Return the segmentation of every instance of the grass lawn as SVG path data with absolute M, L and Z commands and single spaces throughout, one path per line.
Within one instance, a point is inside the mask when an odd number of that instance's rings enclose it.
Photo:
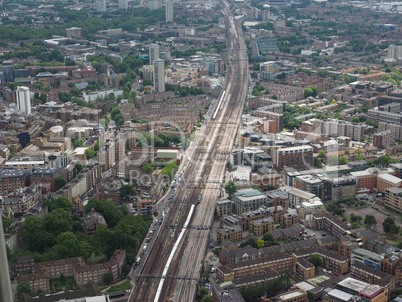
M 107 291 L 110 292 L 120 290 L 129 290 L 133 287 L 132 286 L 129 281 L 126 281 L 118 285 L 112 287 Z

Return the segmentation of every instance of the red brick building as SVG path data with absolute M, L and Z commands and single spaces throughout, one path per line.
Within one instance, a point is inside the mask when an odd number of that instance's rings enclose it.
M 40 263 L 35 266 L 35 273 L 26 275 L 19 276 L 17 279 L 18 283 L 25 282 L 29 282 L 32 293 L 37 293 L 40 289 L 44 293 L 50 292 L 50 288 L 49 283 L 50 279 L 60 278 L 62 273 L 65 277 L 73 277 L 79 286 L 84 286 L 89 282 L 102 283 L 102 277 L 104 273 L 111 272 L 115 281 L 121 276 L 121 270 L 126 258 L 126 250 L 116 250 L 110 259 L 107 263 L 98 264 L 90 266 L 87 266 L 81 258 L 70 258 Z
M 62 177 L 67 181 L 68 181 L 67 174 L 67 170 L 63 167 L 40 167 L 35 169 L 31 176 L 31 182 L 34 183 L 50 183 L 51 187 L 51 191 L 54 192 L 56 191 L 56 186 L 55 182 L 56 178 L 60 176 Z
M 377 190 L 380 192 L 385 193 L 385 192 L 387 188 L 396 187 L 402 187 L 402 179 L 397 177 L 390 174 L 382 174 L 377 177 Z
M 278 170 L 282 170 L 285 166 L 303 170 L 307 168 L 310 168 L 314 166 L 313 155 L 313 148 L 310 146 L 301 145 L 303 146 L 298 146 L 286 148 L 279 148 L 273 152 L 273 164 Z
M 13 169 L 14 170 L 4 169 L 0 171 L 0 195 L 6 196 L 12 192 L 18 189 L 26 187 L 28 184 L 27 183 L 26 174 L 25 170 Z

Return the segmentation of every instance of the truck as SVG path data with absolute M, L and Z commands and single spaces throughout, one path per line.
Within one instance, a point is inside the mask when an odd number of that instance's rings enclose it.
M 138 257 L 136 260 L 135 264 L 138 265 L 141 259 L 141 257 Z

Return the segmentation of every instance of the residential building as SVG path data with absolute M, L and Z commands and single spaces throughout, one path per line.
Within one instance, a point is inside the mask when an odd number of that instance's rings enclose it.
M 231 284 L 227 285 L 222 284 L 222 285 L 217 284 L 213 285 L 212 286 L 211 291 L 212 289 L 212 301 L 217 302 L 225 302 L 229 301 L 234 302 L 244 302 L 244 300 L 241 294 L 237 288 L 232 282 Z
M 75 27 L 71 27 L 66 29 L 66 37 L 72 39 L 70 38 L 74 38 L 81 39 L 82 37 L 82 28 Z
M 402 125 L 400 124 L 393 124 L 385 122 L 379 122 L 378 131 L 381 132 L 388 130 L 391 130 L 395 132 L 395 140 L 401 140 L 402 138 Z
M 166 22 L 173 22 L 174 20 L 173 2 L 173 1 L 174 0 L 168 0 L 166 1 L 165 12 L 166 18 Z
M 301 145 L 302 146 L 297 146 L 285 148 L 278 148 L 273 154 L 273 165 L 277 168 L 275 169 L 281 170 L 285 167 L 290 167 L 303 170 L 303 169 L 310 168 L 314 166 L 313 157 L 313 149 L 311 146 L 307 146 Z
M 272 217 L 269 217 L 261 219 L 251 221 L 249 226 L 249 230 L 251 234 L 252 232 L 255 236 L 259 236 L 264 235 L 264 234 L 273 230 L 275 225 Z
M 241 278 L 261 273 L 267 268 L 274 270 L 280 273 L 284 272 L 288 272 L 292 270 L 292 256 L 286 252 L 281 254 L 273 255 L 267 255 L 266 257 L 260 258 L 256 257 L 256 258 L 231 264 L 223 265 L 217 268 L 216 273 L 217 278 L 222 282 L 232 281 Z
M 309 248 L 307 249 L 297 250 L 293 251 L 292 255 L 293 259 L 293 262 L 299 261 L 301 259 L 309 260 L 312 254 L 316 254 L 320 256 L 323 260 L 323 265 L 326 269 L 335 273 L 342 274 L 347 273 L 349 264 L 349 259 L 335 252 L 321 248 Z
M 321 197 L 322 195 L 323 181 L 321 178 L 311 175 L 301 175 L 295 177 L 295 188 L 299 189 L 300 190 L 314 194 L 316 196 Z
M 393 163 L 389 164 L 389 167 L 393 169 L 394 171 L 395 169 L 395 176 L 401 178 L 402 174 L 402 163 Z
M 230 215 L 232 212 L 232 201 L 228 199 L 221 199 L 216 202 L 216 212 L 219 219 L 223 217 L 223 216 Z
M 89 236 L 94 235 L 95 232 L 98 228 L 100 224 L 101 224 L 107 227 L 108 226 L 103 214 L 97 212 L 92 208 L 90 212 L 84 216 L 83 222 L 83 226 L 85 233 Z
M 402 187 L 402 179 L 397 177 L 390 174 L 382 174 L 377 176 L 377 190 L 382 193 L 385 193 L 387 188 L 396 187 Z
M 58 279 L 62 274 L 66 277 L 73 277 L 76 283 L 80 286 L 84 286 L 89 282 L 102 283 L 102 278 L 104 273 L 108 272 L 112 273 L 114 280 L 118 280 L 121 275 L 121 270 L 126 258 L 126 250 L 115 250 L 109 261 L 105 263 L 98 264 L 87 266 L 81 258 L 68 258 L 59 260 L 44 262 L 35 265 L 34 269 L 35 273 L 31 274 L 22 275 L 17 278 L 18 283 L 25 282 L 29 282 L 32 293 L 37 293 L 39 289 L 44 293 L 50 293 L 50 287 L 49 283 L 50 279 Z
M 50 184 L 46 183 L 34 183 L 27 187 L 21 187 L 15 191 L 11 192 L 7 195 L 3 195 L 4 199 L 2 205 L 5 212 L 9 212 L 15 215 L 23 215 L 31 209 L 36 207 L 43 201 L 49 197 L 50 193 Z
M 391 187 L 386 189 L 385 194 L 385 198 L 384 200 L 385 206 L 399 213 L 402 213 L 402 188 L 398 187 Z
M 158 44 L 150 44 L 149 47 L 149 64 L 153 66 L 155 60 L 159 59 L 159 53 L 160 55 L 159 46 Z
M 137 206 L 137 210 L 141 215 L 145 215 L 146 214 L 150 215 L 153 213 L 154 203 L 150 195 L 148 194 L 142 194 L 139 198 L 138 196 Z
M 122 9 L 127 10 L 128 8 L 128 0 L 119 0 L 119 9 Z
M 355 262 L 355 263 L 351 265 L 351 277 L 361 280 L 370 284 L 375 284 L 386 287 L 388 288 L 390 292 L 394 291 L 395 287 L 395 276 L 378 270 L 372 267 L 365 264 L 359 262 Z
M 342 237 L 341 240 L 338 246 L 338 253 L 348 258 L 349 259 L 351 258 L 351 254 L 354 249 L 361 247 L 362 243 L 361 242 L 359 243 L 355 241 L 347 240 L 342 240 Z
M 17 105 L 17 109 L 25 114 L 25 116 L 29 116 L 31 113 L 31 102 L 30 91 L 29 87 L 23 86 L 17 86 L 16 97 Z
M 304 279 L 314 278 L 315 276 L 315 267 L 313 264 L 306 260 L 302 259 L 299 260 L 295 262 L 295 267 L 294 271 L 295 271 L 297 275 Z
M 378 148 L 384 148 L 389 146 L 395 144 L 395 140 L 396 134 L 394 130 L 383 130 L 385 131 L 378 132 L 373 135 L 373 145 Z
M 239 225 L 234 225 L 232 226 L 223 226 L 222 228 L 218 228 L 217 231 L 217 239 L 218 243 L 220 243 L 226 240 L 230 240 L 235 242 L 243 239 L 243 230 L 241 226 Z
M 18 190 L 25 187 L 30 184 L 29 183 L 29 178 L 26 170 L 10 169 L 2 169 L 4 170 L 0 170 L 0 194 L 4 196 L 6 196 L 16 190 Z
M 39 167 L 35 169 L 36 170 L 32 172 L 31 177 L 31 182 L 34 183 L 49 183 L 52 192 L 56 192 L 56 178 L 60 176 L 61 177 L 65 179 L 67 182 L 67 170 L 63 167 L 59 167 L 61 166 L 53 167 L 47 166 L 45 167 Z
M 390 123 L 395 124 L 402 124 L 402 115 L 400 114 L 382 111 L 377 110 L 369 109 L 366 117 L 374 121 L 378 121 Z
M 349 228 L 347 225 L 337 218 L 326 212 L 322 212 L 314 215 L 312 220 L 312 224 L 314 228 L 319 229 L 325 229 L 332 233 L 335 237 L 340 237 L 348 233 L 349 232 Z
M 357 194 L 357 178 L 353 176 L 342 176 L 344 177 L 330 178 L 330 181 L 332 185 L 332 200 L 339 200 L 344 199 L 355 198 Z
M 268 200 L 267 196 L 263 194 L 259 191 L 255 189 L 244 189 L 238 191 L 233 195 L 234 211 L 237 214 L 241 214 L 248 211 L 252 211 L 257 209 L 261 206 L 266 205 Z
M 100 12 L 106 12 L 106 0 L 97 0 L 97 11 Z
M 165 68 L 164 64 L 165 64 L 164 60 L 160 59 L 156 59 L 153 64 L 154 68 L 153 76 L 154 90 L 155 92 L 159 92 L 160 93 L 165 91 Z

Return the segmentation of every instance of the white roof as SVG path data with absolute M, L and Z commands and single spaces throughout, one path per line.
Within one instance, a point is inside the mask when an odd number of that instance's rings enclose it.
M 396 185 L 400 183 L 402 180 L 402 179 L 397 177 L 390 174 L 381 174 L 377 176 L 379 177 L 377 178 L 379 178 L 386 181 Z
M 358 177 L 370 176 L 373 175 L 367 170 L 363 170 L 365 171 L 357 171 L 349 173 L 353 176 Z
M 316 287 L 308 283 L 303 281 L 304 282 L 301 282 L 294 285 L 296 286 L 300 289 L 302 289 L 306 291 L 310 290 Z
M 281 295 L 280 294 L 280 298 L 283 300 L 288 300 L 288 299 L 297 297 L 304 294 L 302 293 L 304 292 L 297 291 L 293 291 L 295 292 L 291 292 Z
M 329 291 L 328 294 L 330 295 L 338 298 L 344 301 L 349 301 L 354 296 L 350 294 L 340 290 L 336 289 Z

